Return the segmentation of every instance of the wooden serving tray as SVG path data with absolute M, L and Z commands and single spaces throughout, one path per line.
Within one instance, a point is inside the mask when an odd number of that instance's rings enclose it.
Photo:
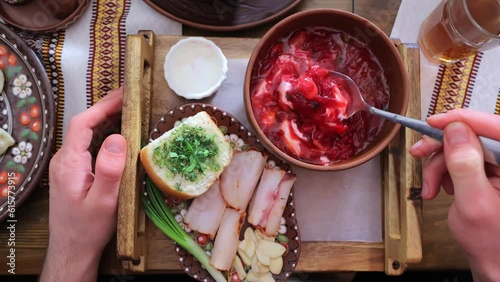
M 122 125 L 122 132 L 128 143 L 127 163 L 121 184 L 119 196 L 117 236 L 117 254 L 123 263 L 123 267 L 131 271 L 181 272 L 180 266 L 174 250 L 173 244 L 151 221 L 147 220 L 140 203 L 142 172 L 138 158 L 142 140 L 147 140 L 152 123 L 167 111 L 188 102 L 174 94 L 167 85 L 163 73 L 164 58 L 171 46 L 184 37 L 156 35 L 149 31 L 142 31 L 135 35 L 128 35 L 127 40 L 125 67 L 125 77 Z M 420 195 L 421 183 L 421 162 L 409 156 L 407 148 L 420 138 L 420 134 L 403 127 L 393 141 L 382 154 L 383 191 L 384 215 L 382 222 L 384 226 L 384 241 L 372 243 L 358 242 L 302 242 L 302 250 L 296 272 L 355 271 L 384 271 L 388 274 L 394 275 L 401 274 L 408 264 L 420 263 L 422 256 L 422 240 L 421 225 L 422 203 Z M 396 45 L 408 69 L 411 85 L 409 106 L 407 116 L 420 119 L 419 49 L 416 45 L 403 44 L 395 39 Z M 241 38 L 207 38 L 213 41 L 221 48 L 228 59 L 249 58 L 259 39 Z

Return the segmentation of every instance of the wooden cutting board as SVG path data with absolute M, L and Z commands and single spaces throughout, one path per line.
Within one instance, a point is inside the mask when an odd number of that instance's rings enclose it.
M 165 81 L 163 69 L 164 59 L 171 46 L 184 37 L 156 35 L 149 31 L 143 31 L 138 34 L 128 36 L 126 51 L 124 101 L 122 121 L 122 133 L 128 142 L 128 160 L 120 189 L 118 215 L 117 246 L 118 257 L 123 261 L 123 267 L 133 271 L 181 271 L 174 249 L 173 242 L 169 239 L 145 217 L 139 199 L 141 193 L 142 171 L 138 157 L 141 146 L 141 140 L 147 140 L 151 124 L 167 111 L 188 102 L 173 93 Z M 367 243 L 361 242 L 302 242 L 302 250 L 296 272 L 338 271 L 384 271 L 389 274 L 401 274 L 408 263 L 418 263 L 422 257 L 421 218 L 421 164 L 407 153 L 407 148 L 420 138 L 420 134 L 407 129 L 402 128 L 399 134 L 382 154 L 383 182 L 384 221 L 384 242 Z M 410 74 L 411 94 L 407 116 L 420 119 L 419 51 L 417 47 L 395 42 Z M 221 48 L 228 59 L 249 58 L 259 39 L 245 38 L 209 38 Z

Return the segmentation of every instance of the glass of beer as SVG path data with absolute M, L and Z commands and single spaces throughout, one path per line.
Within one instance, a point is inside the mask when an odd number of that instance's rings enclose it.
M 420 28 L 418 42 L 421 49 L 425 56 L 431 61 L 439 63 L 452 63 L 470 56 L 480 51 L 483 51 L 500 46 L 500 0 L 443 0 L 431 14 L 425 19 Z

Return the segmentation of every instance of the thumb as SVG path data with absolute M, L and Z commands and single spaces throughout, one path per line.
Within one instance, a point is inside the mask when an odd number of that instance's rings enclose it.
M 89 192 L 91 196 L 93 194 L 98 197 L 110 197 L 114 199 L 117 198 L 119 186 L 125 165 L 126 157 L 126 143 L 123 136 L 115 134 L 106 138 L 97 156 L 95 167 L 95 175 L 94 182 Z
M 474 131 L 467 125 L 461 122 L 454 122 L 446 126 L 444 130 L 444 152 L 446 164 L 453 183 L 455 194 L 455 200 L 457 208 L 467 213 L 476 213 L 475 208 L 485 205 L 488 206 L 487 202 L 491 200 L 494 190 L 485 173 L 483 154 L 480 143 Z

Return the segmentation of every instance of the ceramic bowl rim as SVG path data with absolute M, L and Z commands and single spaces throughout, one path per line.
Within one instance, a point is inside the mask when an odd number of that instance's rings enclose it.
M 248 63 L 245 75 L 244 88 L 244 99 L 246 114 L 249 121 L 258 137 L 266 148 L 285 161 L 303 168 L 320 171 L 337 171 L 349 169 L 360 165 L 372 159 L 385 149 L 394 138 L 401 127 L 399 124 L 393 124 L 386 137 L 382 139 L 370 149 L 363 152 L 352 159 L 345 161 L 328 165 L 319 165 L 305 162 L 290 156 L 276 146 L 267 138 L 258 124 L 252 109 L 250 94 L 250 83 L 253 67 L 263 46 L 268 43 L 270 37 L 277 31 L 290 23 L 315 14 L 328 14 L 342 18 L 350 18 L 367 26 L 372 30 L 376 32 L 376 36 L 381 38 L 388 48 L 388 52 L 397 60 L 396 69 L 401 73 L 403 81 L 401 82 L 402 88 L 403 102 L 399 114 L 404 115 L 408 109 L 409 89 L 408 74 L 404 63 L 393 41 L 378 27 L 367 19 L 353 13 L 336 9 L 321 8 L 298 12 L 284 19 L 269 29 L 259 41 L 253 51 Z

